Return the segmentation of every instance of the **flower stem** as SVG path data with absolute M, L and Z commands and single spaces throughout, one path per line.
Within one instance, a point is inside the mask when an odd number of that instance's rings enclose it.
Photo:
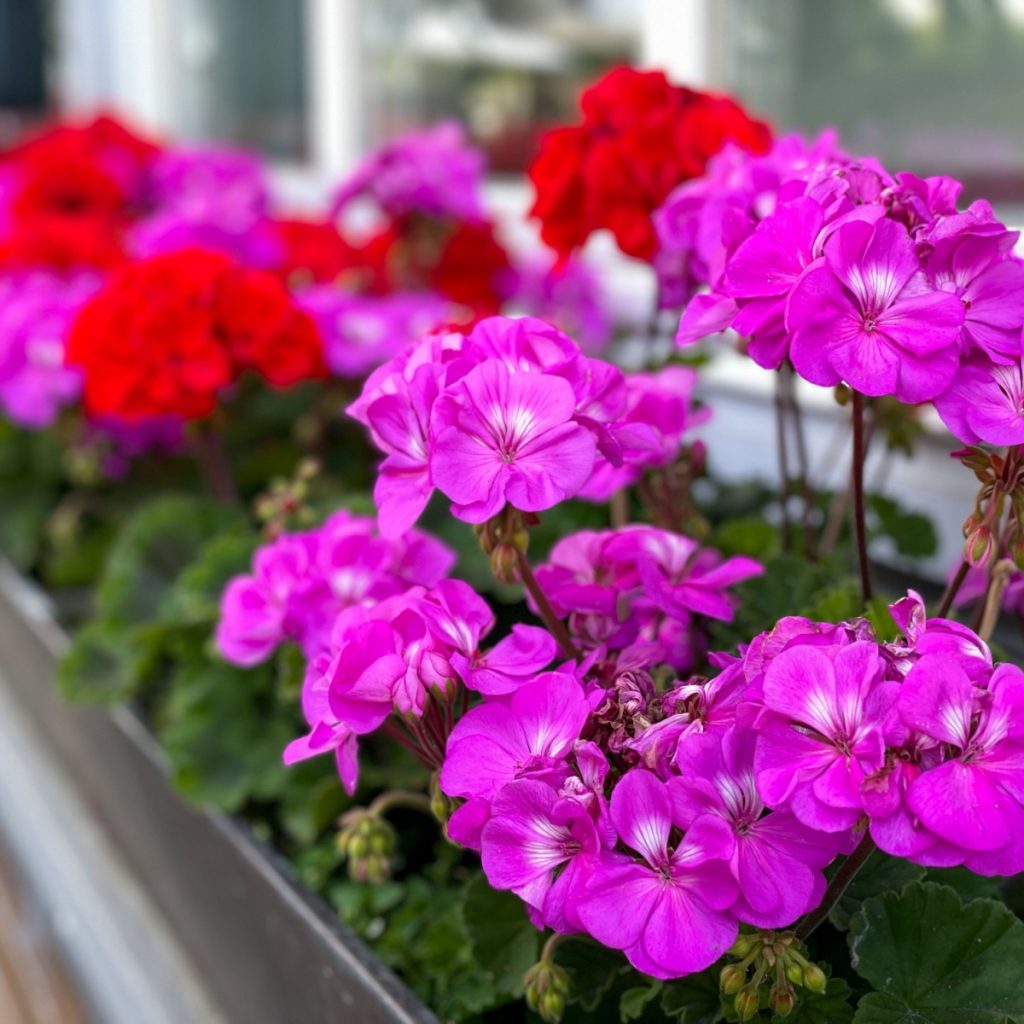
M 787 404 L 786 402 L 784 372 L 781 366 L 775 378 L 775 404 L 776 438 L 779 473 L 779 499 L 782 534 L 782 550 L 789 551 L 791 538 L 791 528 L 788 503 L 789 495 L 789 463 L 786 427 Z
M 801 524 L 804 536 L 805 554 L 812 559 L 816 558 L 817 540 L 812 520 L 815 503 L 815 494 L 811 484 L 808 453 L 802 411 L 796 397 L 795 380 L 792 367 L 786 362 L 784 366 L 785 378 L 785 399 L 793 426 L 797 459 L 798 481 L 803 506 Z
M 565 657 L 577 661 L 580 656 L 564 623 L 555 613 L 549 601 L 537 581 L 534 575 L 524 552 L 517 549 L 518 570 L 524 587 L 533 599 L 540 616 L 558 643 Z
M 939 619 L 947 616 L 960 589 L 970 569 L 970 565 L 966 559 L 962 559 L 961 563 L 956 573 L 947 586 L 936 614 Z
M 977 631 L 982 640 L 987 642 L 991 637 L 1000 616 L 1003 595 L 1012 575 L 1015 570 L 1015 564 L 1012 560 L 1003 558 L 997 561 L 992 571 L 984 605 L 984 609 L 979 627 Z
M 855 390 L 852 396 L 853 443 L 852 472 L 852 491 L 854 510 L 856 540 L 863 600 L 865 605 L 869 603 L 872 597 L 872 589 L 868 559 L 864 493 L 864 473 L 865 451 L 864 422 L 864 396 Z
M 374 799 L 367 809 L 369 813 L 375 816 L 380 816 L 395 808 L 403 808 L 415 810 L 428 814 L 432 814 L 430 797 L 423 793 L 396 790 L 383 793 Z
M 830 882 L 819 906 L 804 916 L 798 923 L 795 929 L 795 934 L 800 941 L 805 941 L 810 935 L 827 917 L 832 908 L 846 890 L 858 871 L 862 868 L 876 848 L 875 844 L 869 833 L 865 832 L 859 843 L 842 864 Z
M 231 470 L 221 434 L 213 427 L 200 426 L 193 438 L 193 448 L 197 463 L 212 496 L 218 501 L 226 505 L 239 506 L 241 502 Z

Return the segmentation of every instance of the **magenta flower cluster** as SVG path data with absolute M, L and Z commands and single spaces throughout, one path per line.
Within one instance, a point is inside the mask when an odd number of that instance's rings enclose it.
M 700 283 L 710 289 L 689 299 L 677 338 L 683 345 L 730 326 L 747 340 L 748 354 L 763 367 L 775 368 L 788 359 L 804 379 L 824 387 L 844 382 L 867 396 L 891 395 L 909 404 L 932 400 L 952 433 L 966 443 L 1016 444 L 1024 440 L 1021 371 L 1021 332 L 1024 325 L 1024 267 L 1012 251 L 1018 237 L 996 218 L 989 204 L 979 199 L 962 212 L 956 207 L 961 185 L 949 177 L 920 178 L 908 173 L 891 174 L 874 159 L 849 157 L 827 135 L 810 145 L 792 137 L 778 141 L 768 155 L 752 157 L 731 147 L 713 161 L 706 178 L 678 189 L 659 214 L 664 284 L 673 302 L 685 301 Z
M 380 537 L 373 518 L 356 516 L 343 509 L 336 512 L 318 529 L 280 535 L 257 550 L 252 560 L 252 574 L 234 578 L 224 592 L 216 638 L 217 649 L 229 662 L 246 667 L 265 661 L 285 640 L 297 643 L 309 659 L 328 649 L 333 625 L 341 612 L 350 607 L 371 605 L 401 593 L 413 585 L 433 586 L 447 576 L 455 561 L 455 554 L 437 539 L 414 529 L 400 539 Z
M 428 292 L 398 292 L 383 296 L 354 294 L 332 285 L 312 285 L 295 292 L 296 304 L 313 318 L 323 339 L 327 364 L 332 373 L 337 377 L 360 379 L 395 355 L 430 329 L 451 319 L 452 306 L 439 296 Z
M 335 619 L 327 648 L 310 661 L 303 689 L 303 709 L 311 729 L 308 735 L 291 743 L 284 754 L 286 764 L 335 750 L 341 779 L 351 794 L 358 780 L 357 739 L 380 728 L 393 715 L 402 720 L 421 753 L 439 767 L 454 712 L 454 698 L 465 690 L 491 695 L 509 694 L 547 667 L 557 654 L 555 640 L 542 628 L 520 624 L 489 650 L 481 651 L 481 643 L 495 625 L 494 616 L 485 601 L 461 580 L 443 579 L 433 587 L 415 586 L 382 601 L 354 604 Z
M 585 934 L 624 952 L 636 968 L 657 978 L 675 977 L 704 969 L 732 945 L 740 923 L 767 928 L 784 927 L 819 905 L 826 887 L 822 871 L 866 827 L 881 850 L 930 866 L 964 865 L 980 874 L 1011 874 L 1024 868 L 1024 673 L 1012 665 L 994 665 L 988 647 L 969 629 L 947 620 L 926 618 L 921 600 L 913 592 L 891 609 L 904 634 L 896 642 L 879 643 L 866 620 L 834 625 L 787 617 L 742 650 L 742 657 L 713 656 L 719 675 L 655 686 L 657 663 L 642 646 L 624 650 L 616 660 L 559 668 L 469 711 L 453 729 L 440 779 L 446 793 L 463 801 L 449 823 L 451 837 L 479 851 L 490 884 L 519 894 L 537 926 Z
M 689 371 L 671 369 L 630 379 L 609 363 L 585 356 L 573 340 L 551 325 L 534 318 L 491 317 L 480 322 L 468 333 L 441 330 L 427 335 L 373 372 L 348 412 L 369 429 L 372 438 L 385 455 L 374 492 L 384 533 L 399 533 L 416 521 L 436 488 L 452 501 L 452 514 L 469 523 L 483 523 L 509 505 L 528 513 L 540 512 L 574 496 L 604 502 L 619 488 L 638 479 L 646 467 L 668 463 L 678 454 L 682 436 L 701 416 L 693 412 L 690 397 L 693 380 Z
M 269 179 L 262 160 L 253 153 L 230 147 L 205 147 L 170 149 L 156 157 L 151 171 L 148 200 L 152 210 L 131 227 L 127 240 L 128 250 L 136 257 L 143 258 L 192 246 L 226 252 L 244 262 L 256 266 L 270 266 L 276 255 L 273 237 L 268 220 L 271 208 Z
M 576 646 L 605 659 L 641 643 L 648 659 L 669 664 L 680 672 L 692 667 L 704 653 L 704 634 L 697 617 L 731 622 L 736 602 L 727 589 L 764 571 L 759 563 L 747 557 L 722 558 L 718 553 L 685 536 L 651 526 L 637 525 L 614 530 L 578 532 L 555 543 L 548 561 L 537 568 L 537 580 L 558 616 L 565 619 Z
M 451 218 L 473 222 L 481 221 L 484 217 L 483 194 L 484 159 L 480 151 L 469 143 L 460 123 L 448 121 L 436 124 L 420 131 L 408 133 L 376 149 L 336 191 L 332 203 L 332 214 L 336 216 L 357 199 L 368 199 L 389 217 L 402 217 L 416 213 L 439 219 Z
M 39 271 L 0 278 L 0 409 L 11 422 L 24 428 L 39 429 L 52 425 L 63 407 L 76 401 L 82 388 L 79 371 L 64 365 L 65 340 L 75 313 L 100 284 L 96 275 L 84 271 L 63 275 Z

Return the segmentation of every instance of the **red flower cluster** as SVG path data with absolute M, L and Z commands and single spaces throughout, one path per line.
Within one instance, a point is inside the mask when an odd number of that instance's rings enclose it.
M 36 135 L 4 155 L 0 171 L 8 183 L 11 193 L 7 215 L 9 222 L 6 237 L 0 238 L 0 266 L 48 265 L 63 269 L 73 266 L 108 268 L 123 259 L 119 233 L 144 199 L 145 171 L 159 149 L 111 117 L 101 116 L 84 125 L 60 125 Z
M 66 361 L 84 372 L 84 404 L 88 413 L 134 421 L 168 415 L 194 420 L 210 414 L 221 391 L 247 369 L 255 372 L 275 387 L 285 387 L 326 373 L 321 341 L 311 318 L 295 308 L 283 284 L 273 275 L 239 266 L 224 254 L 188 248 L 114 270 L 104 287 L 82 309 L 72 327 L 66 347 Z
M 615 68 L 582 95 L 583 124 L 554 130 L 544 137 L 539 155 L 528 172 L 537 196 L 530 214 L 540 220 L 542 239 L 562 256 L 566 256 L 598 229 L 610 229 L 623 253 L 644 260 L 652 259 L 658 246 L 651 216 L 677 185 L 703 173 L 707 162 L 729 140 L 755 153 L 767 151 L 771 138 L 767 125 L 750 117 L 734 100 L 675 86 L 659 71 L 642 72 L 628 67 Z

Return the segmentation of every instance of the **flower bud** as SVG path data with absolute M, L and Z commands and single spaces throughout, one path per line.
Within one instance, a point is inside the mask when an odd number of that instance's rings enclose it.
M 789 961 L 786 965 L 785 971 L 787 979 L 794 985 L 802 986 L 804 983 L 804 974 L 802 966 L 797 961 Z
M 569 977 L 566 971 L 549 960 L 542 960 L 528 970 L 524 978 L 525 996 L 528 1006 L 537 1013 L 546 1024 L 558 1024 L 564 1012 L 566 1002 L 571 986 Z
M 852 391 L 845 383 L 839 383 L 834 389 L 834 398 L 838 405 L 842 406 L 846 406 L 852 398 Z
M 1024 533 L 1018 533 L 1014 534 L 1009 543 L 1009 554 L 1015 565 L 1019 569 L 1024 570 Z
M 986 566 L 991 558 L 994 548 L 994 539 L 991 530 L 984 526 L 979 526 L 968 536 L 965 547 L 965 558 L 971 566 L 976 568 Z
M 827 978 L 823 971 L 814 963 L 807 963 L 803 968 L 803 984 L 810 991 L 821 995 L 825 992 L 827 984 Z
M 784 1018 L 789 1016 L 795 1007 L 796 1001 L 794 993 L 788 988 L 774 988 L 771 993 L 769 999 L 769 1003 L 774 1013 L 777 1017 Z
M 741 958 L 747 957 L 760 943 L 760 937 L 754 934 L 740 934 L 728 952 L 730 955 Z
M 490 555 L 491 571 L 500 582 L 511 583 L 515 581 L 518 567 L 518 552 L 515 544 L 505 541 L 501 541 L 494 548 Z
M 741 990 L 735 997 L 735 1011 L 740 1021 L 750 1020 L 759 1012 L 760 1000 L 757 988 L 751 986 Z
M 436 772 L 431 776 L 430 789 L 430 803 L 431 811 L 435 817 L 445 828 L 455 808 L 452 801 L 441 789 L 439 780 L 440 772 Z
M 746 971 L 737 964 L 731 964 L 724 967 L 720 974 L 720 988 L 723 993 L 727 995 L 731 995 L 737 993 L 742 988 L 746 981 Z
M 342 828 L 337 837 L 338 849 L 347 860 L 349 876 L 356 881 L 373 884 L 380 884 L 392 876 L 392 859 L 397 843 L 397 834 L 392 826 L 385 819 L 360 808 L 347 813 L 342 819 Z

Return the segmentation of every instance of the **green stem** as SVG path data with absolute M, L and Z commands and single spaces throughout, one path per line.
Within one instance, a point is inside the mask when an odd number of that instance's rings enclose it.
M 382 816 L 389 811 L 398 808 L 412 809 L 428 814 L 432 814 L 431 799 L 425 794 L 416 792 L 395 790 L 385 792 L 374 799 L 367 809 L 370 814 L 376 817 Z
M 864 480 L 865 445 L 864 428 L 864 396 L 855 390 L 852 397 L 853 441 L 852 476 L 852 492 L 854 508 L 855 530 L 863 601 L 866 606 L 872 599 L 872 589 L 868 556 L 865 511 Z
M 864 865 L 876 848 L 875 844 L 869 833 L 865 832 L 859 843 L 842 864 L 832 879 L 827 888 L 820 905 L 801 919 L 795 929 L 796 936 L 802 943 L 826 919 L 831 909 L 843 894 L 857 873 Z
M 535 577 L 524 553 L 517 549 L 518 570 L 524 587 L 533 599 L 540 616 L 558 643 L 565 657 L 572 660 L 578 660 L 580 656 L 563 621 L 559 619 Z
M 951 609 L 956 596 L 960 589 L 970 569 L 970 565 L 966 559 L 962 560 L 957 572 L 950 581 L 944 593 L 936 615 L 939 619 L 946 617 Z

